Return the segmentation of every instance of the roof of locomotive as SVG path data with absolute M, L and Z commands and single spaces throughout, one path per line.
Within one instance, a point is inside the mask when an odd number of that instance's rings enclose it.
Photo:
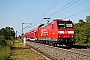
M 61 22 L 73 22 L 70 20 L 66 20 L 58 19 L 54 19 L 53 21 L 48 24 L 46 25 L 42 24 L 38 26 L 40 27 L 44 27 L 49 25 L 54 21 Z
M 58 21 L 59 22 L 61 21 L 68 22 L 72 20 L 64 20 L 60 19 L 56 19 L 52 21 Z

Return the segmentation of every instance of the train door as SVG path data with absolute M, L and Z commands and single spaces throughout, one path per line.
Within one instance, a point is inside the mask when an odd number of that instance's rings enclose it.
M 53 41 L 58 41 L 58 31 L 57 22 L 56 22 L 52 24 L 52 33 L 51 33 Z

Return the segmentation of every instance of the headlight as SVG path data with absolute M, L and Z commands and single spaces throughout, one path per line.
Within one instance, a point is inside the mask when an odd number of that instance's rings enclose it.
M 74 34 L 74 31 L 68 31 L 68 34 Z
M 64 34 L 64 31 L 58 31 L 59 34 Z

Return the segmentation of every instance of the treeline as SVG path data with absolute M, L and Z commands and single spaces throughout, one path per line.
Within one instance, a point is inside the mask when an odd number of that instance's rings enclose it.
M 0 60 L 7 60 L 8 56 L 10 56 L 11 48 L 11 47 L 13 44 L 13 40 L 15 37 L 15 33 L 13 28 L 9 27 L 5 27 L 5 28 L 0 29 Z
M 11 40 L 15 38 L 15 32 L 13 28 L 9 27 L 5 27 L 5 28 L 0 29 L 0 45 L 6 45 L 5 39 L 6 40 Z
M 9 39 L 15 38 L 15 32 L 13 28 L 9 27 L 5 27 L 5 28 L 0 29 L 0 36 L 3 36 L 6 40 Z
M 90 16 L 86 16 L 86 21 L 85 21 L 81 19 L 80 18 L 79 22 L 74 25 L 75 31 L 75 35 L 76 43 L 77 45 L 90 46 Z

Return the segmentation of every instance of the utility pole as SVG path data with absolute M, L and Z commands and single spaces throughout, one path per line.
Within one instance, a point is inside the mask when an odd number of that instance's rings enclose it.
M 17 38 L 17 30 L 16 32 L 16 40 Z
M 23 34 L 23 22 L 22 24 L 22 36 Z
M 29 26 L 27 26 L 24 28 L 23 26 L 24 24 L 28 24 L 32 25 L 32 23 L 22 23 L 22 36 L 24 34 L 23 31 L 23 29 L 27 28 Z
M 28 24 L 32 25 L 32 23 L 22 23 L 22 36 L 24 33 L 23 34 L 23 29 L 30 27 L 29 26 L 29 25 L 24 28 L 23 25 L 24 24 Z M 24 37 L 23 40 L 24 46 L 26 46 L 26 37 Z

